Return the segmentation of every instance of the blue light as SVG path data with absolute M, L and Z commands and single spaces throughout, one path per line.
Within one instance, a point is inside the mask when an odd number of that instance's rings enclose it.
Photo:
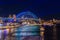
M 38 18 L 35 14 L 29 11 L 24 11 L 26 12 L 22 12 L 17 15 L 17 18 L 20 18 L 24 16 L 24 17 L 31 18 Z

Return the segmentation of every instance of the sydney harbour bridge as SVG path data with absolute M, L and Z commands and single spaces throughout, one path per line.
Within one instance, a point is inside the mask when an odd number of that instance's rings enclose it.
M 57 24 L 60 24 L 60 20 L 54 19 L 54 18 L 50 20 L 44 20 L 44 19 L 39 18 L 34 14 L 32 12 L 29 12 L 29 11 L 28 12 L 23 12 L 18 14 L 18 15 L 13 17 L 13 18 L 9 18 L 9 17 L 3 18 L 3 17 L 0 17 L 0 22 L 2 22 L 2 24 L 4 24 L 4 22 L 8 24 L 0 27 L 0 31 L 1 31 L 0 35 L 3 35 L 1 36 L 0 40 L 45 40 L 46 39 L 47 40 L 48 39 L 48 40 L 57 40 L 57 33 L 56 32 L 57 32 L 57 29 L 56 29 Z M 49 38 L 48 36 L 50 36 L 50 39 Z M 50 31 L 50 34 L 49 34 Z M 3 21 L 3 22 L 2 21 Z M 48 38 L 47 37 L 48 37 Z

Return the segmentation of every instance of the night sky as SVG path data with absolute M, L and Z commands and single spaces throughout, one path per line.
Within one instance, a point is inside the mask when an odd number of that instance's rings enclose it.
M 26 0 L 9 0 L 5 1 L 1 0 L 0 3 L 0 16 L 8 16 L 10 14 L 16 14 L 20 13 L 24 11 L 30 11 L 37 15 L 38 17 L 42 17 L 42 18 L 46 17 L 47 18 L 51 18 L 55 17 L 56 18 L 60 18 L 60 14 L 59 16 L 60 12 L 60 2 L 57 0 L 53 0 L 55 1 L 49 0 L 50 1 L 46 0 L 28 0 L 30 1 Z

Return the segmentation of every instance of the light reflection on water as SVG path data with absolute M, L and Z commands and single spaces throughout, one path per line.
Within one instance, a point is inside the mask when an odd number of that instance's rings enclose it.
M 16 33 L 13 34 L 16 36 L 17 40 L 19 40 L 26 37 L 27 36 L 40 36 L 40 30 L 39 26 L 31 26 L 27 25 L 29 26 L 25 25 L 24 26 L 20 26 L 22 27 L 16 29 Z

